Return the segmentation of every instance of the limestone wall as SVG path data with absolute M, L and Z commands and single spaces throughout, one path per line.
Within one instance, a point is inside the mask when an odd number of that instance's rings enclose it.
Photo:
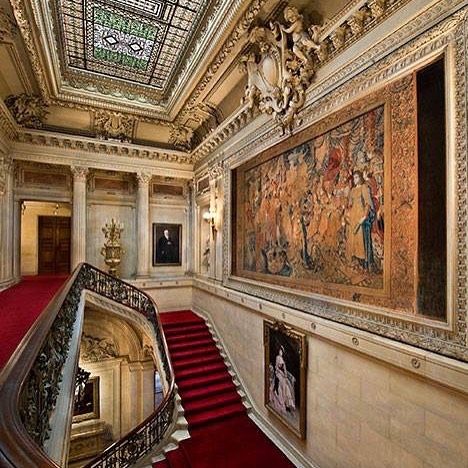
M 283 437 L 306 457 L 311 466 L 328 467 L 465 467 L 468 459 L 468 394 L 444 387 L 436 382 L 419 376 L 342 346 L 331 340 L 308 332 L 307 409 L 307 433 L 305 442 L 299 440 L 267 411 L 263 403 L 263 320 L 273 316 L 266 307 L 260 312 L 194 288 L 193 299 L 194 309 L 208 314 L 215 325 L 245 386 L 261 416 L 276 428 Z M 468 366 L 460 363 L 457 372 L 460 385 L 468 389 Z M 286 314 L 285 322 L 294 325 L 303 324 L 292 310 L 291 315 Z M 376 354 L 385 352 L 386 340 L 382 339 L 382 344 Z M 456 361 L 440 358 L 449 365 L 457 365 Z M 405 345 L 401 345 L 403 353 Z

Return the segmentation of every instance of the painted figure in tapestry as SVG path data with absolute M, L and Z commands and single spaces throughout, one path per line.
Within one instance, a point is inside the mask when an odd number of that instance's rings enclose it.
M 246 195 L 244 205 L 244 241 L 243 258 L 244 270 L 259 273 L 378 289 L 383 287 L 384 229 L 384 107 L 380 106 L 313 139 L 287 152 L 261 163 L 245 172 Z

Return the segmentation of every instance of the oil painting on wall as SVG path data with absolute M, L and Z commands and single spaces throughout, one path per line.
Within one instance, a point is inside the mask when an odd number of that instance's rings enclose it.
M 265 371 L 265 406 L 300 438 L 305 438 L 305 424 L 306 384 L 307 348 L 305 335 L 279 322 L 272 323 L 264 321 Z
M 233 198 L 236 207 L 233 213 L 233 272 L 235 276 L 354 301 L 363 302 L 411 313 L 415 313 L 415 292 L 417 285 L 417 205 L 416 96 L 413 76 L 408 76 L 347 106 L 249 160 L 234 170 Z

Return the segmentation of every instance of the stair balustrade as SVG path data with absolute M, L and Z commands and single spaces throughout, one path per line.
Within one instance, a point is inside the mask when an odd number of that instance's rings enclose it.
M 71 349 L 75 327 L 84 312 L 85 292 L 89 291 L 140 313 L 150 322 L 154 330 L 167 390 L 161 403 L 152 414 L 128 434 L 114 443 L 86 466 L 91 467 L 108 467 L 123 468 L 131 465 L 162 441 L 172 423 L 175 409 L 175 395 L 174 374 L 156 305 L 149 295 L 129 284 L 105 273 L 89 264 L 83 263 L 77 267 L 69 279 L 43 312 L 27 334 L 14 354 L 0 374 L 0 466 L 21 468 L 26 466 L 57 467 L 63 463 L 52 459 L 47 445 L 54 434 L 55 424 L 51 423 L 63 387 L 68 387 L 68 408 L 65 415 L 67 426 L 71 427 L 74 385 L 64 385 L 64 370 L 70 361 L 77 372 L 79 348 Z M 68 453 L 68 436 L 62 432 L 63 446 L 62 453 Z

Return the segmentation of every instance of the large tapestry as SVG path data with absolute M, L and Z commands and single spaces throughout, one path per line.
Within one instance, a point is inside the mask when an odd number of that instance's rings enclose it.
M 414 269 L 416 256 L 415 239 L 416 226 L 410 227 L 415 218 L 416 178 L 414 167 L 416 159 L 414 130 L 416 124 L 414 84 L 410 77 L 388 86 L 384 89 L 332 115 L 308 129 L 250 160 L 236 170 L 234 234 L 235 243 L 234 274 L 249 278 L 359 301 L 363 299 L 376 304 L 414 311 Z M 392 239 L 392 199 L 410 218 L 407 223 L 398 221 L 398 226 L 403 228 L 397 238 Z M 388 302 L 391 286 L 397 294 Z M 393 272 L 399 270 L 397 281 L 392 282 Z M 398 135 L 391 130 L 400 126 Z M 391 176 L 393 172 L 406 180 Z

